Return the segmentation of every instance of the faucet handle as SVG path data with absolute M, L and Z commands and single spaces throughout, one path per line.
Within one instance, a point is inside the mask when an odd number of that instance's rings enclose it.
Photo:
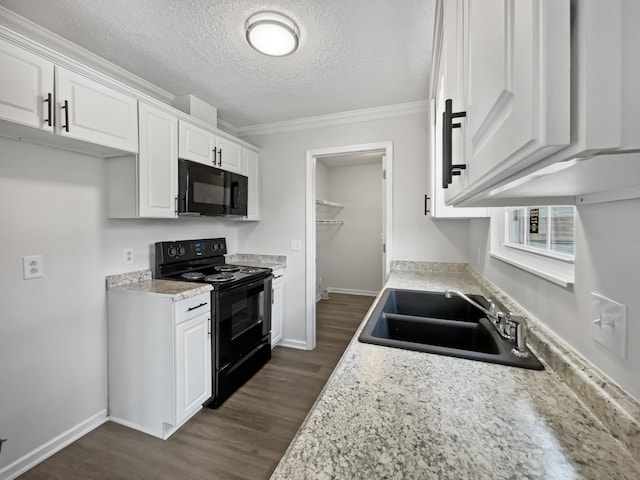
M 525 318 L 521 316 L 508 313 L 506 319 L 507 323 L 510 324 L 515 325 L 515 340 L 516 346 L 512 349 L 512 353 L 522 358 L 525 358 L 529 356 L 527 349 L 526 343 L 528 332 L 528 327 Z
M 484 297 L 486 298 L 489 305 L 488 311 L 489 309 L 490 314 L 495 315 L 497 310 L 497 308 L 495 302 L 490 298 L 488 298 Z

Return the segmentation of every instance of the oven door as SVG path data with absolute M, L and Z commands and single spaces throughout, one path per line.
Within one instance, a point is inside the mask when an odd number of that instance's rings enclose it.
M 219 371 L 238 360 L 251 351 L 258 344 L 270 335 L 271 325 L 271 309 L 272 275 L 268 277 L 243 285 L 236 286 L 218 293 L 216 302 L 217 310 L 215 316 L 216 321 L 217 347 L 215 368 Z

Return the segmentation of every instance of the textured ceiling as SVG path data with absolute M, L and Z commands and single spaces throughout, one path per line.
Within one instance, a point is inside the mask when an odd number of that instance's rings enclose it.
M 191 93 L 218 108 L 220 118 L 238 127 L 427 99 L 435 0 L 80 0 L 0 0 L 0 4 L 57 34 L 176 95 Z M 280 59 L 264 56 L 249 48 L 244 35 L 244 24 L 251 14 L 264 10 L 276 10 L 292 18 L 300 28 L 300 47 L 295 54 Z

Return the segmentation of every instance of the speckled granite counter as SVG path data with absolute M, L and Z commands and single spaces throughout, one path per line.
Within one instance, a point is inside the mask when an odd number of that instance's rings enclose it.
M 212 286 L 209 284 L 152 279 L 150 269 L 140 271 L 114 275 L 106 277 L 107 288 L 115 290 L 134 294 L 139 293 L 160 295 L 170 297 L 175 302 L 182 300 L 208 292 L 212 290 Z
M 286 256 L 237 253 L 224 256 L 226 263 L 233 264 L 256 267 L 269 268 L 273 270 L 284 268 L 286 268 Z
M 358 331 L 273 475 L 273 480 L 308 479 L 592 479 L 640 479 L 640 466 L 634 458 L 636 452 L 624 449 L 551 368 L 535 371 L 430 354 L 359 343 L 357 339 Z M 440 268 L 420 272 L 410 271 L 408 267 L 391 275 L 386 287 L 441 291 L 449 287 L 471 293 L 485 293 L 487 289 L 468 269 Z

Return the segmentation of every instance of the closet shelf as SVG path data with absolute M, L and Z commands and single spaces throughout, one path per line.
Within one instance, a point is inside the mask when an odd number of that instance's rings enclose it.
M 317 219 L 316 222 L 316 224 L 333 224 L 342 225 L 344 224 L 344 220 L 339 220 L 321 219 Z
M 329 201 L 320 199 L 315 199 L 317 205 L 322 205 L 331 207 L 342 208 L 344 207 L 344 205 L 339 203 Z

